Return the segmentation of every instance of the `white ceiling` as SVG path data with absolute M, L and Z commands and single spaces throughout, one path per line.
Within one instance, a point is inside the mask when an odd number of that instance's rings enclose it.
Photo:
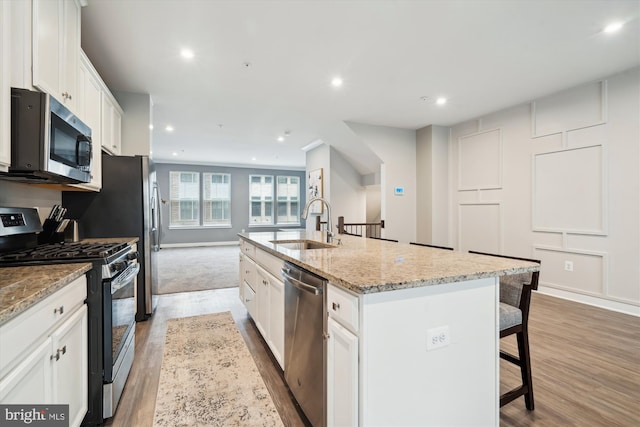
M 640 0 L 536 0 L 312 1 L 92 0 L 82 11 L 82 46 L 111 90 L 151 94 L 154 103 L 153 158 L 160 161 L 304 168 L 305 154 L 300 148 L 319 138 L 343 152 L 363 175 L 377 170 L 377 160 L 347 127 L 344 121 L 411 129 L 418 129 L 431 124 L 448 126 L 640 65 Z M 603 34 L 602 27 L 614 20 L 626 22 L 618 34 Z M 195 58 L 186 62 L 179 54 L 185 46 L 195 51 Z M 336 90 L 329 83 L 336 74 L 344 78 L 344 86 Z M 450 101 L 440 108 L 432 101 L 442 95 Z M 291 133 L 282 144 L 275 139 L 286 131 Z M 176 129 L 172 134 L 163 130 L 169 123 Z

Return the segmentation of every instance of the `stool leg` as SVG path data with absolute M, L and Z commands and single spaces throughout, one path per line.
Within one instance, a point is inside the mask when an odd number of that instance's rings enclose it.
M 517 340 L 520 362 L 521 374 L 523 386 L 525 386 L 527 391 L 524 395 L 525 403 L 527 410 L 534 410 L 534 400 L 532 380 L 530 355 L 529 351 L 528 332 L 525 327 L 522 331 L 517 333 Z

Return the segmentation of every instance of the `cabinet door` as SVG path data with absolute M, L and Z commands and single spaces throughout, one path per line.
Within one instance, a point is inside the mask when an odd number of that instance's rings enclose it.
M 284 283 L 273 276 L 269 275 L 268 281 L 269 283 L 269 307 L 270 311 L 269 316 L 269 335 L 268 344 L 271 349 L 274 356 L 283 370 L 284 368 L 284 306 L 285 302 L 284 289 Z
M 114 154 L 113 147 L 113 117 L 114 107 L 106 92 L 102 91 L 101 96 L 101 143 L 103 148 L 110 153 Z
M 88 405 L 88 343 L 87 308 L 84 304 L 62 325 L 56 330 L 52 336 L 53 361 L 52 365 L 53 371 L 53 398 L 55 404 L 69 404 L 69 426 L 79 426 L 87 411 Z
M 269 283 L 266 271 L 259 266 L 256 266 L 256 283 L 256 316 L 254 320 L 258 329 L 264 338 L 268 343 L 269 331 Z
M 244 279 L 245 275 L 244 264 L 244 256 L 241 251 L 239 254 L 239 295 L 240 301 L 244 303 Z
M 93 190 L 100 190 L 102 181 L 101 158 L 102 147 L 101 144 L 101 85 L 93 70 L 92 66 L 85 62 L 87 60 L 84 56 L 80 62 L 79 75 L 78 98 L 77 103 L 78 113 L 81 120 L 91 128 L 92 148 L 92 162 L 91 181 L 86 184 L 78 184 L 72 186 Z
M 77 98 L 78 63 L 80 44 L 80 7 L 76 0 L 33 0 L 33 37 L 32 41 L 33 57 L 33 85 L 53 96 L 75 112 L 75 98 Z
M 0 404 L 15 404 L 36 403 L 41 404 L 52 403 L 51 362 L 51 338 L 47 338 L 28 356 L 0 382 Z
M 112 143 L 114 154 L 117 155 L 121 155 L 121 120 L 122 118 L 120 113 L 114 106 L 113 113 L 113 128 L 112 132 L 113 144 Z
M 0 4 L 0 171 L 6 171 L 10 163 L 10 85 L 10 71 L 9 62 L 10 58 L 9 29 L 10 29 L 9 2 L 1 1 Z
M 327 426 L 358 426 L 358 338 L 353 334 L 329 316 L 328 321 L 327 364 Z
M 61 96 L 61 72 L 63 60 L 61 56 L 61 49 L 64 14 L 62 0 L 34 0 L 32 13 L 33 21 L 33 72 L 33 85 L 57 98 L 61 102 L 65 101 Z
M 79 62 L 80 40 L 80 6 L 76 0 L 63 0 L 63 21 L 62 44 L 62 50 L 61 55 L 63 59 L 61 72 L 61 81 L 62 97 L 67 107 L 74 111 L 78 100 L 78 78 Z

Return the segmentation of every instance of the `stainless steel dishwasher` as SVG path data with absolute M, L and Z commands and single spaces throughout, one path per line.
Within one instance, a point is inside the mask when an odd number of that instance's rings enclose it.
M 293 395 L 311 424 L 315 427 L 322 427 L 326 425 L 326 362 L 326 348 L 324 339 L 326 329 L 325 300 L 326 280 L 287 261 L 282 271 L 285 284 L 285 379 Z

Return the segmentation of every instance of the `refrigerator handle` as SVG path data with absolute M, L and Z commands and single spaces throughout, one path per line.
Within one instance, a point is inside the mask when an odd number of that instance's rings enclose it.
M 161 198 L 159 187 L 156 181 L 153 186 L 152 207 L 153 210 L 152 215 L 152 228 L 154 235 L 154 245 L 153 250 L 157 252 L 160 248 L 161 240 L 160 242 L 161 236 L 162 218 L 160 202 Z

